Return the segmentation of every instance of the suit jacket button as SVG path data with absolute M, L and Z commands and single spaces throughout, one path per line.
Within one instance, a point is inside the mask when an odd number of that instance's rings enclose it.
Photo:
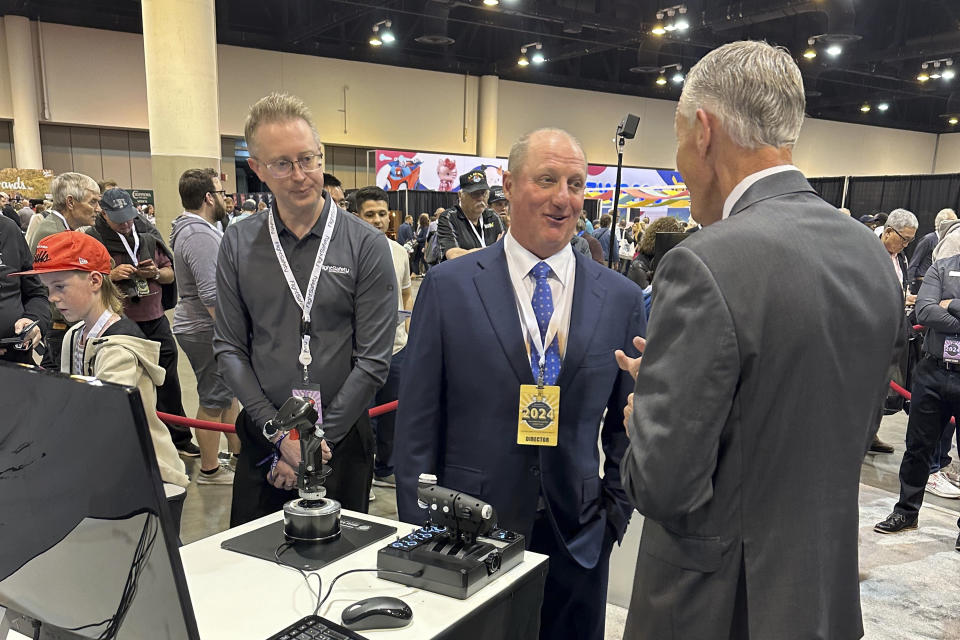
M 530 471 L 533 476 L 537 477 L 540 475 L 540 471 L 539 467 L 535 466 L 530 466 Z

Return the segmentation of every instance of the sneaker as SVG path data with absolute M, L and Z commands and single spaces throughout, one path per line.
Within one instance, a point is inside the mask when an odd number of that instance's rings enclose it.
M 369 495 L 369 502 L 372 502 L 376 500 L 376 496 L 373 489 L 371 487 Z
M 891 454 L 895 451 L 893 446 L 881 441 L 878 437 L 874 436 L 872 443 L 870 447 L 869 451 L 873 453 L 878 453 Z
M 181 456 L 193 458 L 200 456 L 200 449 L 194 442 L 189 442 L 179 447 L 178 448 L 178 452 Z
M 220 451 L 218 454 L 218 458 L 221 465 L 226 466 L 235 471 L 237 464 L 238 454 L 233 454 L 228 451 Z
M 883 521 L 875 525 L 874 530 L 879 533 L 886 534 L 898 533 L 902 531 L 917 529 L 918 525 L 918 517 L 914 517 L 910 520 L 905 514 L 894 512 Z
M 960 461 L 954 460 L 946 468 L 940 469 L 946 479 L 952 484 L 960 487 Z
M 925 488 L 927 492 L 940 497 L 950 499 L 960 499 L 960 489 L 950 483 L 942 471 L 938 471 L 937 473 L 930 475 Z
M 959 552 L 960 552 L 960 536 L 959 534 L 956 542 L 955 545 L 955 550 Z
M 198 485 L 204 484 L 209 485 L 229 485 L 233 483 L 234 479 L 234 471 L 227 467 L 222 465 L 218 467 L 217 471 L 211 474 L 206 474 L 201 471 L 197 475 L 196 481 Z
M 374 475 L 372 483 L 374 486 L 392 488 L 396 487 L 395 475 L 391 474 L 387 476 L 381 477 Z

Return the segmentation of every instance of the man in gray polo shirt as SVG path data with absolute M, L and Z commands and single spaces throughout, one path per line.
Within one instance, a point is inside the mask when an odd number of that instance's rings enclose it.
M 344 508 L 366 512 L 373 466 L 373 437 L 366 409 L 387 375 L 394 338 L 397 313 L 396 279 L 386 236 L 338 207 L 324 196 L 319 138 L 305 104 L 296 97 L 274 93 L 253 104 L 244 129 L 250 153 L 249 166 L 276 196 L 275 205 L 263 215 L 228 227 L 221 244 L 217 269 L 217 294 L 214 351 L 222 374 L 244 407 L 236 423 L 242 446 L 234 481 L 231 527 L 280 509 L 285 502 L 296 497 L 296 470 L 299 464 L 299 442 L 280 439 L 278 460 L 272 460 L 279 434 L 264 433 L 264 425 L 294 390 L 305 389 L 320 396 L 321 414 L 333 472 L 326 481 L 329 496 L 340 501 Z

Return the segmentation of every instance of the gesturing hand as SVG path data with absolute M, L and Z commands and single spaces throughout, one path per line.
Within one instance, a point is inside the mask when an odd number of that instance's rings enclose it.
M 624 408 L 624 425 L 627 436 L 630 437 L 630 433 L 629 426 L 631 417 L 633 412 L 633 408 L 634 394 L 630 393 L 627 399 L 627 403 Z
M 618 365 L 621 370 L 628 372 L 635 381 L 637 377 L 646 343 L 646 340 L 638 336 L 633 338 L 633 345 L 640 353 L 642 357 L 632 358 L 628 357 L 623 350 L 616 350 L 615 355 Z

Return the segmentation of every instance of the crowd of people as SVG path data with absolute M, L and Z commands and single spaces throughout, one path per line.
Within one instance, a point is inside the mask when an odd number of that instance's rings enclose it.
M 14 209 L 1 193 L 0 337 L 21 337 L 1 358 L 139 387 L 163 482 L 183 489 L 190 481 L 181 456 L 200 457 L 197 484 L 232 484 L 231 526 L 274 512 L 295 496 L 301 446 L 270 427 L 278 407 L 291 395 L 309 396 L 320 409 L 327 494 L 348 509 L 367 512 L 374 484 L 395 487 L 400 519 L 420 522 L 416 488 L 420 473 L 495 505 L 501 527 L 525 534 L 529 549 L 549 555 L 540 638 L 602 639 L 610 554 L 636 510 L 646 517 L 625 638 L 853 638 L 862 636 L 857 575 L 857 502 L 860 465 L 867 452 L 892 453 L 876 436 L 891 372 L 911 372 L 913 391 L 897 508 L 876 530 L 888 534 L 915 528 L 924 490 L 959 499 L 957 465 L 949 456 L 960 399 L 960 221 L 946 208 L 908 262 L 903 253 L 920 227 L 916 215 L 902 209 L 855 220 L 822 201 L 790 159 L 805 112 L 803 82 L 790 54 L 762 43 L 741 41 L 711 51 L 689 72 L 677 111 L 678 167 L 690 192 L 690 217 L 589 218 L 583 207 L 588 164 L 579 141 L 562 129 L 535 130 L 513 143 L 502 185 L 489 185 L 482 170 L 461 174 L 457 205 L 393 224 L 387 193 L 373 185 L 350 191 L 324 169 L 321 139 L 307 106 L 295 96 L 273 93 L 252 105 L 245 126 L 250 168 L 274 195 L 272 207 L 226 195 L 217 171 L 200 167 L 183 172 L 178 185 L 182 209 L 166 239 L 127 191 L 74 172 L 55 177 L 51 200 Z M 156 412 L 184 415 L 178 374 L 178 344 L 196 375 L 200 419 L 237 425 L 222 454 L 220 433 L 163 425 Z M 904 360 L 912 315 L 927 331 L 920 361 Z M 371 421 L 368 408 L 399 399 L 399 409 Z M 169 500 L 178 519 L 185 494 L 173 490 Z M 535 403 L 541 420 L 528 418 Z

